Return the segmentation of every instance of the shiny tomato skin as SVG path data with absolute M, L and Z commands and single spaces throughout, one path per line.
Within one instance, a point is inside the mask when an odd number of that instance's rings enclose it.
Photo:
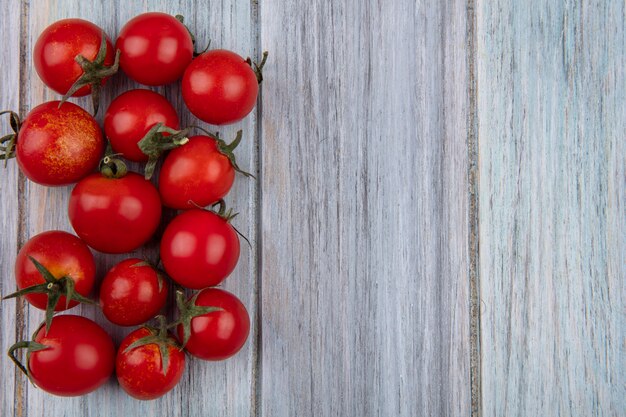
M 116 374 L 119 383 L 126 393 L 139 400 L 152 400 L 162 396 L 174 388 L 180 380 L 184 372 L 185 366 L 185 353 L 174 346 L 168 346 L 169 354 L 169 363 L 165 375 L 162 371 L 162 360 L 160 351 L 156 344 L 143 345 L 128 352 L 124 350 L 138 339 L 153 334 L 148 328 L 142 327 L 129 334 L 122 342 L 118 350 L 116 360 Z
M 228 222 L 212 212 L 199 209 L 193 209 L 182 213 L 173 219 L 166 228 L 161 241 L 160 251 L 162 263 L 168 275 L 176 282 L 184 287 L 192 289 L 200 289 L 217 285 L 223 281 L 234 269 L 239 258 L 240 250 L 239 239 L 234 229 Z
M 231 51 L 223 50 L 211 50 L 195 58 L 185 71 L 182 82 L 182 95 L 187 106 L 194 115 L 205 122 L 216 125 L 222 125 L 234 123 L 242 119 L 251 112 L 255 105 L 258 94 L 258 82 L 255 74 L 248 63 L 240 56 Z
M 33 51 L 34 66 L 38 75 L 47 86 L 60 94 L 65 94 L 83 73 L 82 67 L 74 60 L 77 55 L 81 55 L 90 61 L 94 60 L 100 48 L 103 31 L 100 27 L 88 21 L 75 18 L 70 18 L 57 21 L 46 28 L 40 35 L 35 44 Z M 107 47 L 104 63 L 107 67 L 114 63 L 115 51 L 109 38 L 105 34 Z M 72 95 L 76 97 L 84 96 L 91 93 L 91 86 L 86 85 Z
M 139 258 L 132 258 L 121 261 L 109 270 L 101 284 L 99 294 L 102 311 L 106 318 L 113 323 L 122 326 L 131 326 L 143 324 L 158 314 L 167 301 L 167 284 L 162 278 L 160 285 L 157 273 L 154 269 Z M 145 264 L 137 266 L 140 262 Z
M 135 89 L 123 93 L 112 101 L 104 117 L 104 129 L 114 151 L 122 154 L 124 158 L 138 162 L 147 162 L 149 157 L 141 151 L 137 144 L 155 124 L 160 123 L 175 130 L 179 130 L 179 120 L 175 109 L 165 97 L 153 91 L 142 89 Z
M 127 22 L 120 32 L 115 47 L 121 51 L 120 60 L 120 66 L 127 75 L 134 80 L 144 85 L 155 86 L 172 83 L 180 79 L 188 64 L 193 60 L 193 43 L 187 28 L 173 16 L 158 12 L 149 12 L 137 16 Z
M 76 184 L 70 196 L 68 213 L 71 224 L 78 236 L 94 249 L 106 253 L 126 253 L 138 248 L 149 240 L 156 230 L 160 222 L 161 210 L 160 198 L 157 189 L 148 181 L 141 176 L 133 172 L 129 172 L 124 177 L 116 179 L 106 177 L 98 173 L 90 175 Z
M 86 394 L 95 390 L 106 382 L 113 373 L 115 362 L 115 348 L 111 337 L 97 324 L 91 320 L 80 316 L 72 315 L 60 315 L 53 318 L 50 329 L 46 334 L 44 325 L 39 329 L 33 341 L 46 345 L 47 349 L 29 353 L 28 358 L 28 369 L 34 383 L 43 390 L 49 393 L 60 396 L 77 396 Z
M 96 270 L 94 258 L 86 244 L 77 237 L 64 231 L 55 230 L 44 232 L 33 237 L 21 248 L 16 258 L 15 269 L 15 274 L 17 285 L 20 290 L 25 288 L 44 283 L 45 281 L 29 257 L 33 257 L 47 269 L 57 279 L 66 276 L 71 277 L 75 284 L 75 291 L 84 296 L 88 296 L 94 286 Z M 26 300 L 35 307 L 42 310 L 46 310 L 48 296 L 44 294 L 35 293 L 25 295 Z M 66 298 L 62 295 L 55 307 L 55 311 L 61 311 L 66 310 Z M 79 302 L 71 300 L 68 309 L 76 306 Z
M 60 108 L 58 100 L 44 103 L 32 109 L 23 122 L 19 131 L 16 147 L 16 159 L 21 170 L 31 181 L 48 186 L 58 186 L 72 184 L 95 170 L 104 151 L 105 143 L 101 130 L 96 120 L 87 112 L 75 104 L 66 101 Z
M 224 197 L 230 190 L 234 181 L 235 171 L 229 159 L 218 150 L 216 140 L 207 136 L 196 136 L 190 137 L 188 143 L 171 151 L 166 158 L 161 169 L 159 179 L 159 191 L 164 205 L 171 208 L 182 209 L 192 208 L 196 206 L 207 206 L 216 202 Z
M 185 347 L 190 354 L 201 359 L 214 361 L 227 359 L 235 354 L 242 348 L 246 341 L 250 330 L 250 321 L 248 313 L 245 307 L 237 297 L 226 291 L 216 288 L 207 288 L 200 292 L 195 302 L 196 306 L 207 306 L 218 307 L 223 310 L 213 312 L 193 318 L 191 322 L 191 335 Z M 183 340 L 183 328 L 181 324 L 177 328 L 179 340 Z

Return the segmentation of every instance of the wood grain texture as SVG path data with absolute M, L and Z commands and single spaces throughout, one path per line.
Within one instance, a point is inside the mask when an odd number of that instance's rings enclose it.
M 122 25 L 137 14 L 148 11 L 158 11 L 186 15 L 186 22 L 201 44 L 211 39 L 212 46 L 229 48 L 245 56 L 255 53 L 256 27 L 250 3 L 222 1 L 208 5 L 203 2 L 183 1 L 174 4 L 164 1 L 87 3 L 74 0 L 41 0 L 24 3 L 12 2 L 6 6 L 11 13 L 2 13 L 2 28 L 6 33 L 5 39 L 15 43 L 11 53 L 16 57 L 3 55 L 3 59 L 12 58 L 11 62 L 18 63 L 20 30 L 14 26 L 21 18 L 12 10 L 22 11 L 22 65 L 7 65 L 2 78 L 2 91 L 8 91 L 7 86 L 20 85 L 20 91 L 8 96 L 13 101 L 3 100 L 3 106 L 16 106 L 18 96 L 23 98 L 21 105 L 24 114 L 36 104 L 59 97 L 43 85 L 30 65 L 32 48 L 39 34 L 47 25 L 61 18 L 80 17 L 97 23 L 114 39 Z M 103 388 L 85 397 L 65 399 L 53 397 L 27 384 L 25 378 L 15 372 L 4 355 L 2 361 L 2 381 L 10 381 L 2 387 L 4 415 L 35 416 L 167 415 L 172 416 L 242 416 L 254 414 L 254 391 L 253 378 L 256 362 L 256 346 L 253 338 L 236 357 L 224 362 L 212 363 L 188 359 L 186 375 L 175 390 L 162 399 L 150 402 L 136 401 L 126 395 L 113 379 Z M 15 285 L 11 273 L 19 237 L 15 226 L 18 222 L 17 205 L 24 208 L 20 219 L 24 225 L 23 240 L 45 230 L 56 229 L 72 231 L 66 213 L 70 187 L 48 188 L 26 181 L 23 195 L 18 196 L 17 168 L 13 162 L 1 185 L 11 198 L 3 201 L 2 270 L 2 290 Z M 256 252 L 244 245 L 238 266 L 223 286 L 237 295 L 249 309 L 252 321 L 256 323 Z M 241 213 L 234 224 L 255 243 L 257 190 L 255 181 L 240 176 L 226 201 Z M 252 115 L 243 122 L 219 131 L 225 138 L 233 137 L 236 130 L 243 129 L 245 138 L 237 150 L 238 164 L 256 172 L 256 116 Z M 193 124 L 215 129 L 198 121 L 185 109 L 177 84 L 154 89 L 169 98 L 178 110 L 183 126 Z M 97 118 L 100 122 L 109 102 L 126 89 L 142 87 L 118 74 L 107 85 L 102 97 L 101 112 Z M 92 318 L 110 332 L 117 344 L 130 331 L 110 324 L 95 307 L 86 306 L 69 311 Z M 2 333 L 3 350 L 15 341 L 16 314 L 14 301 L 4 301 L 1 306 L 3 329 L 11 329 L 8 334 Z M 43 319 L 42 311 L 26 308 L 26 325 L 22 334 L 27 338 Z M 99 276 L 103 275 L 116 262 L 126 257 L 96 254 Z M 156 237 L 146 247 L 132 254 L 155 259 L 159 242 Z M 72 100 L 89 110 L 90 104 L 88 99 Z M 13 384 L 14 374 L 21 392 L 14 394 Z
M 262 231 L 260 412 L 264 416 L 362 416 L 469 415 L 469 330 L 467 224 L 467 75 L 465 1 L 398 1 L 390 8 L 379 2 L 269 1 L 260 2 L 261 44 L 274 53 L 267 65 L 262 101 L 261 146 L 261 207 Z
M 541 1 L 478 0 L 477 5 L 477 58 L 480 171 L 480 266 L 482 309 L 481 335 L 482 365 L 482 404 L 484 416 L 623 416 L 626 408 L 624 345 L 624 280 L 626 276 L 625 173 L 624 133 L 626 128 L 624 67 L 626 44 L 624 1 L 617 0 L 545 2 Z

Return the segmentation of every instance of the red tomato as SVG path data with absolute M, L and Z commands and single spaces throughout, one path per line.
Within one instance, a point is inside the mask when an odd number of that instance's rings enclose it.
M 193 44 L 191 36 L 184 24 L 171 15 L 158 12 L 152 12 L 139 15 L 127 22 L 120 32 L 115 47 L 121 51 L 120 66 L 129 77 L 142 84 L 153 86 L 168 84 L 174 82 L 180 78 L 193 57 Z
M 69 277 L 74 281 L 75 291 L 84 296 L 90 293 L 94 285 L 96 269 L 94 258 L 87 245 L 74 235 L 61 231 L 49 231 L 34 236 L 22 247 L 17 256 L 15 266 L 15 275 L 18 288 L 22 289 L 46 282 L 29 257 L 33 258 L 43 265 L 55 278 Z M 24 296 L 30 304 L 39 309 L 46 310 L 48 295 L 43 293 L 33 293 Z M 54 309 L 56 311 L 66 310 L 66 296 L 61 296 Z M 78 302 L 73 300 L 69 303 L 69 308 L 76 306 Z
M 116 361 L 116 373 L 120 386 L 132 397 L 142 400 L 151 400 L 162 396 L 174 388 L 180 380 L 184 372 L 185 364 L 185 353 L 176 346 L 176 341 L 172 336 L 168 336 L 168 344 L 164 348 L 168 350 L 167 368 L 163 373 L 163 360 L 159 346 L 155 343 L 146 344 L 127 351 L 126 350 L 131 344 L 144 337 L 155 335 L 155 331 L 143 327 L 129 334 L 122 342 L 118 350 Z
M 27 362 L 28 372 L 33 382 L 41 389 L 52 394 L 62 396 L 74 396 L 83 395 L 93 391 L 104 384 L 114 372 L 115 348 L 110 336 L 96 323 L 86 318 L 74 315 L 60 315 L 53 318 L 51 326 L 47 333 L 42 325 L 35 335 L 34 342 L 44 345 L 46 349 L 29 352 Z M 10 354 L 15 350 L 12 348 Z
M 140 325 L 157 315 L 166 302 L 167 298 L 167 283 L 158 275 L 157 271 L 145 262 L 137 258 L 130 258 L 122 261 L 114 266 L 107 274 L 102 282 L 99 293 L 101 306 L 104 314 L 109 321 L 118 325 L 127 326 Z
M 37 73 L 45 84 L 58 93 L 64 95 L 83 73 L 83 69 L 75 60 L 76 55 L 80 55 L 92 62 L 96 57 L 101 45 L 103 30 L 91 22 L 80 19 L 73 18 L 58 21 L 47 27 L 40 35 L 35 44 L 33 52 L 34 65 Z M 103 65 L 110 66 L 114 63 L 114 50 L 110 39 L 106 37 L 107 49 Z M 78 90 L 72 95 L 77 97 L 86 95 L 91 93 L 91 86 L 85 85 Z
M 30 180 L 43 185 L 52 186 L 73 184 L 96 168 L 104 150 L 105 144 L 100 127 L 94 118 L 88 113 L 77 105 L 67 102 L 60 107 L 58 101 L 52 101 L 40 105 L 31 110 L 23 122 L 19 130 L 16 147 L 16 155 L 18 164 L 23 172 Z
M 222 125 L 237 122 L 249 114 L 255 105 L 258 93 L 258 82 L 256 74 L 244 59 L 235 53 L 225 50 L 211 50 L 195 58 L 185 71 L 182 82 L 182 95 L 187 106 L 194 115 L 205 122 L 216 125 Z
M 155 92 L 143 89 L 136 89 L 125 92 L 112 101 L 105 115 L 104 122 L 104 130 L 111 143 L 114 152 L 122 153 L 125 158 L 137 162 L 146 162 L 149 158 L 139 148 L 137 144 L 155 124 L 160 123 L 175 130 L 179 129 L 179 121 L 176 111 L 166 98 Z
M 194 207 L 194 203 L 198 206 L 206 206 L 214 203 L 223 198 L 230 190 L 234 181 L 235 171 L 232 164 L 226 155 L 222 154 L 218 149 L 216 140 L 207 136 L 195 136 L 190 138 L 188 143 L 171 151 L 166 158 L 161 169 L 159 179 L 159 190 L 164 205 L 172 208 L 185 209 Z
M 91 175 L 78 182 L 72 191 L 69 202 L 69 219 L 76 233 L 91 247 L 101 252 L 110 253 L 126 253 L 138 248 L 150 239 L 156 230 L 160 222 L 161 208 L 160 198 L 157 189 L 148 181 L 136 173 L 130 172 L 121 178 L 110 178 L 98 173 Z
M 186 350 L 192 355 L 205 360 L 223 360 L 236 354 L 244 345 L 250 330 L 250 320 L 246 309 L 239 299 L 229 292 L 216 288 L 206 288 L 199 293 L 195 302 L 195 306 L 208 306 L 221 308 L 221 310 L 194 317 L 191 321 L 191 334 L 185 346 Z M 182 323 L 177 328 L 179 340 L 184 340 Z
M 216 214 L 205 210 L 193 209 L 176 216 L 167 227 L 163 235 L 160 248 L 161 260 L 166 271 L 171 278 L 182 286 L 193 289 L 199 289 L 217 285 L 225 279 L 234 269 L 238 261 L 240 250 L 239 240 L 236 232 L 228 222 Z

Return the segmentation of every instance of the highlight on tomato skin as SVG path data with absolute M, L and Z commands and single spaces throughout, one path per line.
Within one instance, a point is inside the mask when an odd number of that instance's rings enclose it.
M 60 106 L 60 101 L 50 101 L 33 108 L 23 121 L 17 134 L 15 153 L 18 164 L 24 175 L 32 181 L 42 185 L 51 186 L 60 186 L 73 184 L 95 170 L 104 151 L 105 143 L 101 130 L 96 120 L 87 112 L 73 103 L 67 102 Z

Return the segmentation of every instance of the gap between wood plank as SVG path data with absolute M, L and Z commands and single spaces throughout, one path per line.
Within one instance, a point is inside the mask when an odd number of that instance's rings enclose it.
M 479 195 L 478 191 L 479 183 L 478 160 L 478 130 L 476 78 L 476 17 L 475 10 L 476 0 L 467 0 L 467 36 L 468 78 L 469 112 L 467 145 L 468 151 L 468 165 L 469 231 L 468 235 L 469 255 L 470 303 L 470 365 L 471 417 L 480 417 L 482 412 L 480 343 L 480 294 L 479 271 Z

